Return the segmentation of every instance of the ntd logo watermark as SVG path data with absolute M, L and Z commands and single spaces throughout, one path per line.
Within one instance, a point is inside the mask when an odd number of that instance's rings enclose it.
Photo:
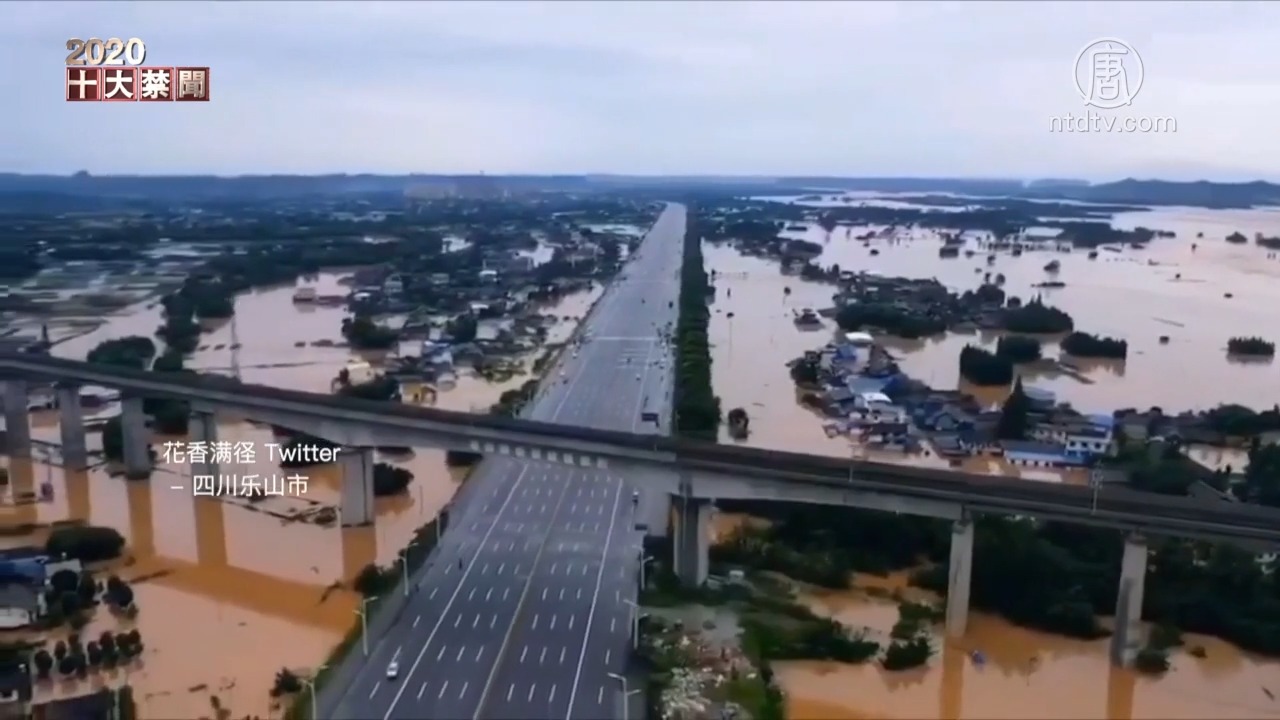
M 1073 68 L 1073 79 L 1077 92 L 1086 106 L 1103 111 L 1113 111 L 1131 106 L 1142 87 L 1145 77 L 1145 69 L 1140 55 L 1132 45 L 1115 38 L 1102 38 L 1089 43 L 1077 55 Z M 1050 131 L 1057 133 L 1170 133 L 1177 131 L 1176 119 L 1171 117 L 1123 116 L 1090 110 L 1082 114 L 1070 113 L 1050 118 Z
M 1176 118 L 1169 117 L 1130 116 L 1124 117 L 1105 115 L 1091 111 L 1080 114 L 1069 113 L 1059 116 L 1055 116 L 1050 119 L 1050 132 L 1057 133 L 1173 133 L 1177 132 Z

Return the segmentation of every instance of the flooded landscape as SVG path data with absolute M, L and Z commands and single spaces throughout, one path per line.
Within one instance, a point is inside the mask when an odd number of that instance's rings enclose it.
M 149 652 L 123 676 L 82 681 L 133 684 L 142 717 L 276 716 L 280 711 L 269 693 L 282 667 L 310 673 L 348 630 L 361 601 L 350 582 L 369 563 L 390 564 L 419 528 L 450 502 L 465 473 L 445 466 L 443 451 L 418 448 L 406 456 L 381 453 L 379 459 L 411 470 L 416 478 L 405 493 L 377 499 L 377 520 L 372 527 L 337 528 L 286 519 L 302 509 L 339 503 L 340 472 L 335 465 L 310 468 L 305 496 L 273 499 L 263 507 L 193 495 L 188 466 L 160 461 L 150 482 L 130 482 L 102 468 L 66 473 L 38 446 L 34 461 L 6 460 L 15 491 L 51 486 L 50 501 L 8 508 L 4 526 L 31 530 L 0 538 L 0 547 L 39 544 L 49 524 L 72 519 L 117 529 L 128 539 L 127 557 L 111 567 L 136 588 L 140 611 L 135 621 Z M 1108 413 L 1122 407 L 1202 410 L 1227 402 L 1265 409 L 1277 400 L 1280 366 L 1270 362 L 1231 362 L 1224 351 L 1227 338 L 1267 333 L 1280 303 L 1280 262 L 1253 246 L 1223 243 L 1228 232 L 1280 234 L 1280 211 L 1163 210 L 1117 216 L 1116 226 L 1141 225 L 1178 233 L 1118 252 L 1027 252 L 1019 256 L 939 258 L 937 235 L 914 228 L 860 242 L 856 237 L 880 227 L 789 230 L 787 236 L 821 244 L 820 265 L 893 277 L 936 278 L 953 291 L 974 290 L 989 271 L 1005 275 L 1005 292 L 1025 298 L 1037 295 L 1074 316 L 1077 330 L 1127 339 L 1128 360 L 1079 362 L 1079 375 L 1031 372 L 1023 379 L 1084 411 Z M 1106 640 L 1070 641 L 975 612 L 963 642 L 948 642 L 924 669 L 889 673 L 876 666 L 804 661 L 774 663 L 790 718 L 927 718 L 1052 717 L 1109 718 L 1278 717 L 1280 709 L 1267 686 L 1280 678 L 1280 663 L 1250 656 L 1217 639 L 1194 638 L 1206 657 L 1174 656 L 1172 670 L 1157 679 L 1110 667 Z M 705 243 L 705 262 L 717 288 L 710 321 L 714 387 L 724 409 L 744 408 L 751 418 L 750 446 L 948 467 L 936 454 L 873 448 L 823 433 L 823 416 L 801 405 L 786 363 L 831 341 L 836 323 L 804 331 L 793 321 L 799 311 L 831 306 L 833 286 L 782 273 L 773 259 L 743 255 L 730 243 Z M 233 319 L 210 323 L 187 367 L 278 387 L 329 393 L 337 373 L 355 359 L 379 367 L 393 352 L 345 348 L 339 331 L 347 308 L 293 302 L 298 286 L 313 287 L 320 294 L 346 292 L 340 272 L 327 271 L 298 285 L 279 285 L 238 295 Z M 959 377 L 957 356 L 966 343 L 994 347 L 998 333 L 973 330 L 914 340 L 875 336 L 907 374 L 937 389 L 962 389 L 994 407 L 1007 391 L 968 387 Z M 886 637 L 898 616 L 893 594 L 925 597 L 899 577 L 859 576 L 849 591 L 807 590 L 801 597 L 814 612 Z M 54 355 L 80 359 L 105 339 L 152 334 L 164 319 L 154 297 L 117 312 L 96 329 L 55 345 Z M 533 377 L 529 360 L 525 373 L 494 383 L 468 371 L 435 397 L 436 407 L 480 412 Z M 562 343 L 602 292 L 599 285 L 564 296 L 542 310 L 556 317 L 546 343 Z M 965 458 L 962 468 L 1048 482 L 1084 482 L 1083 470 L 1016 467 L 997 457 Z M 263 446 L 274 439 L 268 428 L 219 416 L 219 439 Z M 58 443 L 57 412 L 43 411 L 32 416 L 33 438 Z M 1208 464 L 1240 463 L 1231 449 L 1197 448 L 1194 454 Z M 279 472 L 261 450 L 255 462 L 236 465 L 239 474 Z M 1059 288 L 1036 288 L 1050 259 L 1060 261 Z M 41 694 L 81 694 L 85 687 L 67 682 L 40 686 Z M 55 341 L 72 331 L 65 321 L 49 328 Z
M 407 456 L 380 454 L 379 459 L 410 470 L 416 476 L 405 494 L 376 498 L 377 516 L 374 526 L 338 528 L 280 519 L 300 509 L 338 503 L 342 471 L 334 464 L 301 469 L 308 481 L 305 495 L 272 499 L 258 506 L 226 498 L 194 497 L 188 465 L 168 462 L 161 451 L 151 481 L 129 481 L 100 467 L 67 474 L 38 444 L 33 461 L 5 458 L 15 492 L 30 492 L 43 482 L 53 487 L 51 501 L 4 508 L 0 527 L 37 527 L 35 534 L 0 536 L 0 549 L 42 543 L 44 526 L 69 519 L 117 529 L 128 540 L 127 557 L 112 570 L 133 585 L 140 610 L 135 625 L 147 643 L 147 655 L 125 674 L 39 687 L 40 694 L 83 695 L 87 684 L 130 682 L 143 718 L 214 716 L 215 707 L 233 717 L 278 715 L 270 693 L 277 672 L 285 667 L 310 674 L 350 628 L 361 599 L 349 583 L 368 563 L 391 564 L 414 534 L 451 500 L 466 471 L 446 467 L 442 450 L 421 447 Z M 352 359 L 379 362 L 384 353 L 361 353 L 342 346 L 314 346 L 317 340 L 337 341 L 345 308 L 294 304 L 294 285 L 249 292 L 236 298 L 235 328 L 223 321 L 201 338 L 201 348 L 188 360 L 191 367 L 227 374 L 236 363 L 244 382 L 328 393 L 335 376 Z M 104 339 L 150 334 L 163 322 L 155 301 L 121 311 L 96 330 L 55 346 L 54 355 L 79 359 Z M 435 407 L 483 412 L 505 392 L 531 379 L 527 374 L 491 383 L 467 371 L 460 372 L 455 386 L 438 394 Z M 283 472 L 266 457 L 265 442 L 277 442 L 269 428 L 219 417 L 219 440 L 253 443 L 256 461 L 222 468 L 223 473 L 271 475 Z M 599 287 L 564 296 L 542 310 L 561 319 L 548 332 L 548 343 L 563 342 L 602 291 Z M 32 414 L 32 439 L 56 444 L 59 440 L 56 411 Z M 307 285 L 336 291 L 341 273 L 326 272 Z M 164 442 L 186 439 L 158 436 L 152 440 L 159 452 Z M 100 447 L 97 432 L 90 432 L 90 448 Z M 233 334 L 241 347 L 232 351 Z
M 1037 294 L 1073 316 L 1077 330 L 1126 339 L 1130 350 L 1126 361 L 1090 361 L 1080 368 L 1088 383 L 1060 374 L 1030 373 L 1023 381 L 1052 390 L 1059 400 L 1091 413 L 1156 406 L 1171 412 L 1208 409 L 1228 402 L 1265 410 L 1280 399 L 1280 363 L 1232 361 L 1225 354 L 1227 338 L 1271 333 L 1280 301 L 1280 262 L 1261 247 L 1225 243 L 1229 233 L 1280 235 L 1280 211 L 1223 211 L 1167 208 L 1115 217 L 1116 227 L 1140 226 L 1176 232 L 1177 238 L 1158 238 L 1142 249 L 1127 248 L 1089 259 L 1085 251 L 1004 253 L 989 267 L 982 251 L 970 258 L 939 258 L 941 239 L 929 231 L 897 229 L 893 237 L 862 242 L 854 238 L 879 227 L 838 228 L 831 234 L 814 224 L 802 233 L 789 227 L 786 235 L 823 245 L 815 264 L 893 277 L 936 278 L 955 292 L 978 288 L 985 272 L 1003 273 L 1006 293 L 1027 298 Z M 1187 641 L 1205 647 L 1205 658 L 1174 654 L 1170 671 L 1157 678 L 1111 667 L 1106 640 L 1074 640 L 1024 628 L 974 610 L 963 641 L 937 641 L 938 652 L 925 669 L 889 672 L 874 663 L 858 665 L 808 661 L 774 662 L 789 717 L 816 720 L 828 718 L 1110 718 L 1280 717 L 1280 705 L 1271 694 L 1280 690 L 1280 661 L 1253 656 L 1212 637 Z M 821 415 L 800 405 L 786 363 L 830 341 L 837 327 L 828 319 L 819 330 L 799 329 L 793 321 L 798 311 L 831 306 L 833 286 L 782 273 L 776 260 L 740 254 L 732 244 L 704 243 L 705 265 L 716 274 L 710 329 L 714 386 L 725 410 L 742 407 L 751 415 L 749 446 L 945 467 L 943 458 L 861 446 L 845 437 L 826 437 Z M 966 343 L 993 347 L 1000 334 L 979 330 L 908 341 L 874 332 L 907 374 L 938 389 L 960 389 L 993 406 L 1003 401 L 1009 389 L 973 388 L 959 378 L 957 356 Z M 937 598 L 906 585 L 905 578 L 859 575 L 850 591 L 814 590 L 802 595 L 813 611 L 883 640 L 899 617 L 894 593 L 921 599 Z M 1054 482 L 1086 482 L 1087 470 L 1016 467 L 998 458 L 980 456 L 963 459 L 962 469 Z M 1209 466 L 1242 465 L 1242 452 L 1197 446 L 1190 455 Z M 1047 278 L 1042 266 L 1058 259 L 1063 288 L 1032 288 Z M 719 523 L 735 525 L 733 513 L 724 513 Z M 986 656 L 981 666 L 970 658 L 975 650 Z M 974 563 L 1000 561 L 979 555 Z M 1058 354 L 1047 344 L 1046 357 Z

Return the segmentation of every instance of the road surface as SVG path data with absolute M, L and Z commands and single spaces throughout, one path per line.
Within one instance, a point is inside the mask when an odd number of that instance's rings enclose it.
M 454 504 L 455 517 L 432 563 L 414 579 L 415 594 L 396 625 L 371 650 L 370 658 L 338 704 L 334 717 L 342 719 L 564 718 L 590 720 L 621 716 L 622 685 L 609 675 L 625 673 L 642 533 L 637 531 L 634 491 L 623 478 L 608 471 L 493 457 L 471 476 Z M 672 361 L 670 347 L 659 340 L 659 332 L 676 321 L 682 241 L 686 222 L 685 207 L 670 205 L 580 329 L 581 347 L 567 352 L 530 412 L 534 419 L 619 430 L 665 432 L 670 416 Z M 656 411 L 661 427 L 640 420 L 643 410 Z M 398 678 L 386 677 L 391 661 L 398 663 Z

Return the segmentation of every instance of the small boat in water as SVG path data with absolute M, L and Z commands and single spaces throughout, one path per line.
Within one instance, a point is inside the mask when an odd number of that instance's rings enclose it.
M 1057 260 L 1053 260 L 1048 263 L 1044 266 L 1044 271 L 1052 273 L 1058 272 L 1060 268 L 1060 264 Z

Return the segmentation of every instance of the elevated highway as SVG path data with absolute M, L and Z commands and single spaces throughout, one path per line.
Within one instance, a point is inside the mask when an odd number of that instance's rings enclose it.
M 0 353 L 0 373 L 8 387 L 34 381 L 99 385 L 119 389 L 124 395 L 183 399 L 202 411 L 230 413 L 291 428 L 354 447 L 391 445 L 432 446 L 596 469 L 662 471 L 644 474 L 671 486 L 657 489 L 694 498 L 772 500 L 854 506 L 954 519 L 973 512 L 1021 515 L 1142 532 L 1245 543 L 1251 546 L 1280 546 L 1280 511 L 1238 503 L 1215 503 L 1107 487 L 1096 493 L 1084 487 L 683 440 L 660 435 L 577 427 L 554 423 L 355 399 L 244 383 L 223 376 L 152 373 L 56 358 Z

